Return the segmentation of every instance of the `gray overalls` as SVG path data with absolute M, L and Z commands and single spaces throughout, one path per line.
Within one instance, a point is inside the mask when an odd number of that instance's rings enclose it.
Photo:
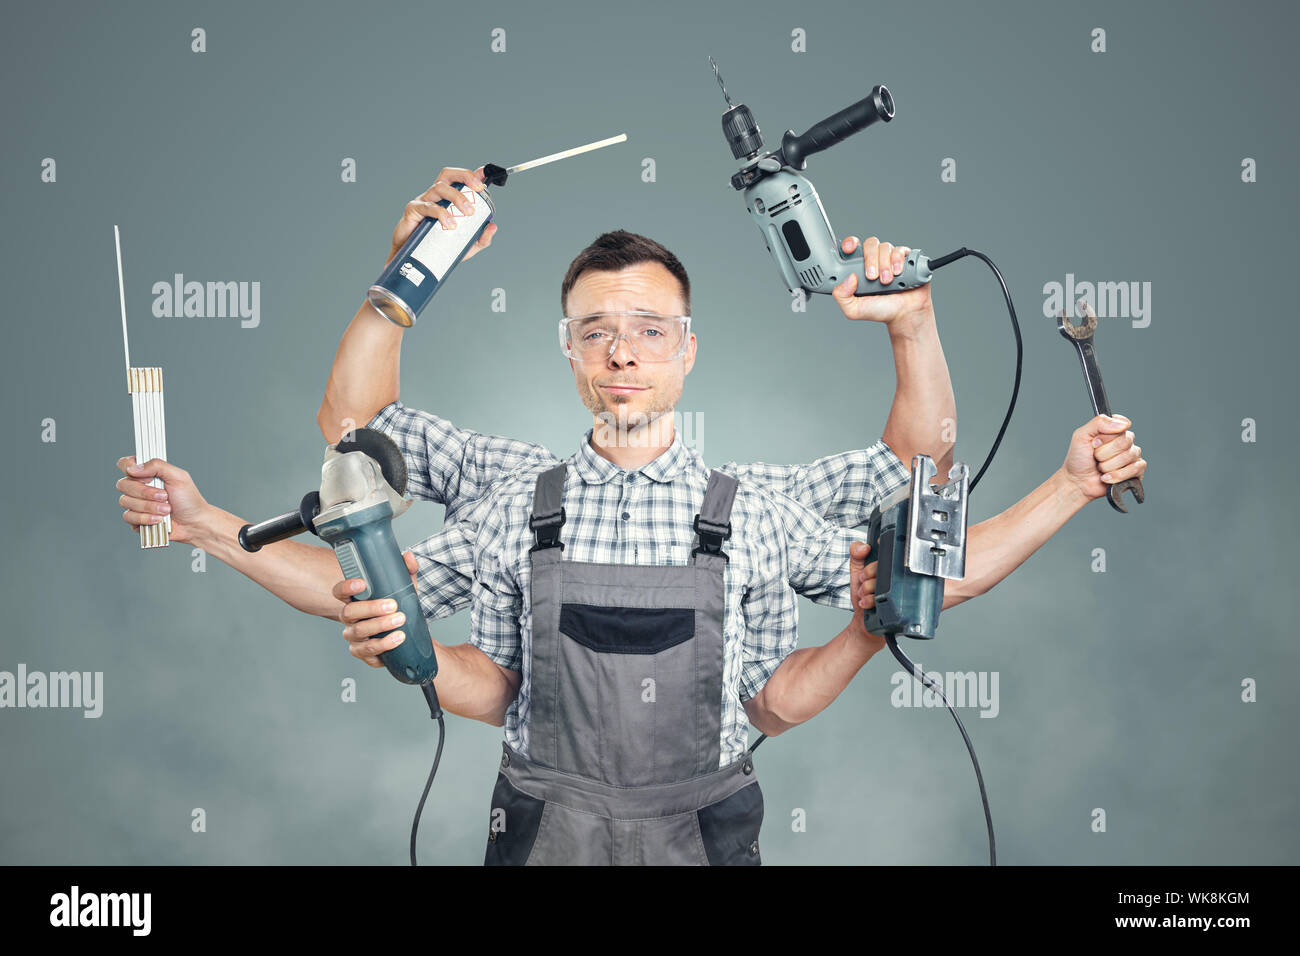
M 532 630 L 528 760 L 506 743 L 493 796 L 486 865 L 607 864 L 760 864 L 758 837 L 764 808 L 750 753 L 720 770 L 725 555 L 720 545 L 731 533 L 729 521 L 737 480 L 711 470 L 704 500 L 694 522 L 697 543 L 686 566 L 644 566 L 562 560 L 564 462 L 538 475 L 530 527 L 537 541 L 530 551 Z

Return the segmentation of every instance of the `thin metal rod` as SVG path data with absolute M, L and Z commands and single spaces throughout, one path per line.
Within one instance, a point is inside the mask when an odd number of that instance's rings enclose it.
M 625 141 L 627 137 L 625 133 L 596 142 L 546 156 L 511 167 L 506 170 L 507 174 L 532 168 L 592 150 Z
M 120 247 L 120 235 L 118 226 L 114 224 L 114 229 L 119 289 L 119 295 L 124 345 L 125 366 L 128 378 L 128 389 L 130 389 L 130 374 L 131 364 L 129 358 L 129 347 L 127 331 L 122 262 Z

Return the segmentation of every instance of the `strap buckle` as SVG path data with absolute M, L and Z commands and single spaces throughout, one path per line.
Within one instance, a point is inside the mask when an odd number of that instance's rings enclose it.
M 559 541 L 560 527 L 565 523 L 566 517 L 565 509 L 561 507 L 559 511 L 543 515 L 530 515 L 528 525 L 535 535 L 536 543 L 529 549 L 530 553 L 547 548 L 558 547 L 563 550 L 565 545 Z
M 729 561 L 729 556 L 721 550 L 722 542 L 730 538 L 732 533 L 731 521 L 721 524 L 703 519 L 698 512 L 694 517 L 693 528 L 699 537 L 699 545 L 690 551 L 692 557 L 701 552 L 711 555 L 721 555 L 725 561 Z

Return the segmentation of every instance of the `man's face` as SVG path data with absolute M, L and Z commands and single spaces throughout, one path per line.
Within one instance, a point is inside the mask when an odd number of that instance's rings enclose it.
M 585 406 L 604 423 L 633 430 L 672 411 L 680 398 L 686 374 L 692 369 L 697 343 L 692 332 L 684 356 L 668 361 L 638 361 L 625 337 L 618 340 L 612 354 L 593 361 L 570 360 L 578 392 Z M 569 291 L 566 314 L 572 316 L 615 311 L 648 311 L 666 315 L 684 315 L 680 283 L 661 263 L 648 261 L 619 271 L 585 271 Z

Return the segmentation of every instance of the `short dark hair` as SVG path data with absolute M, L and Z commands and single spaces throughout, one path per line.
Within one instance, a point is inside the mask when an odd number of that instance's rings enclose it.
M 686 271 L 676 256 L 661 244 L 649 238 L 623 229 L 602 233 L 572 261 L 562 283 L 561 294 L 562 309 L 567 313 L 567 297 L 580 275 L 588 271 L 619 271 L 631 266 L 647 262 L 659 262 L 679 281 L 685 314 L 691 314 L 690 285 Z

